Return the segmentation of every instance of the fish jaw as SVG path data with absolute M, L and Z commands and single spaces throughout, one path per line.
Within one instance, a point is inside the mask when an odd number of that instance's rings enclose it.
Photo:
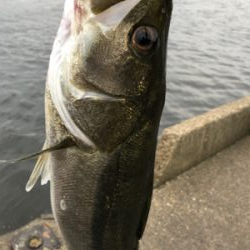
M 141 0 L 128 0 L 124 1 L 120 1 L 114 5 L 113 5 L 100 13 L 92 17 L 93 21 L 97 23 L 97 24 L 101 29 L 103 33 L 104 34 L 105 34 L 111 30 L 115 30 L 124 19 L 129 13 Z
M 91 11 L 92 9 L 93 13 L 97 14 L 102 12 L 112 6 L 122 1 L 125 1 L 123 0 L 104 0 L 106 1 L 100 0 L 91 0 L 90 3 Z
M 99 0 L 66 0 L 69 2 L 65 6 L 65 13 L 70 12 L 74 14 L 72 25 L 73 23 L 72 29 L 78 33 L 83 29 L 85 24 L 89 19 L 93 19 L 102 29 L 104 33 L 111 29 L 115 29 L 129 13 L 141 0 L 105 0 L 107 1 Z M 72 9 L 72 5 L 74 6 Z

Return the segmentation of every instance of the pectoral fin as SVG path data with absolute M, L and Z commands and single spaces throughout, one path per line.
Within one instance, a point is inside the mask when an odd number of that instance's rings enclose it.
M 41 184 L 44 185 L 50 180 L 50 152 L 70 147 L 75 145 L 75 144 L 71 139 L 67 138 L 58 144 L 54 146 L 48 148 L 47 145 L 46 140 L 43 147 L 43 149 L 40 153 L 36 153 L 21 159 L 19 160 L 24 160 L 32 158 L 39 155 L 37 162 L 29 179 L 26 186 L 26 191 L 28 192 L 33 188 L 40 176 L 41 176 Z
M 21 158 L 13 160 L 0 160 L 0 164 L 13 164 L 17 163 L 31 159 L 35 158 L 45 153 L 53 152 L 54 151 L 59 150 L 70 147 L 75 146 L 75 142 L 71 139 L 70 138 L 66 138 L 59 143 L 55 145 L 48 148 L 43 147 L 43 149 L 42 151 L 27 155 Z M 46 141 L 45 140 L 44 146 L 46 145 Z
M 63 149 L 70 147 L 75 146 L 75 142 L 70 138 L 66 138 L 59 143 L 53 146 L 49 147 L 48 146 L 46 140 L 45 142 L 42 151 L 28 155 L 18 159 L 14 160 L 0 160 L 0 164 L 13 164 L 38 157 L 38 159 L 33 171 L 30 177 L 26 186 L 26 190 L 27 192 L 31 190 L 33 188 L 37 181 L 40 176 L 41 176 L 41 184 L 43 185 L 47 183 L 50 177 L 50 168 L 49 164 L 50 152 L 51 152 Z
M 49 164 L 49 154 L 46 150 L 46 152 L 44 152 L 39 156 L 35 166 L 29 179 L 26 185 L 26 191 L 29 192 L 33 188 L 40 176 L 42 176 L 42 183 L 47 184 L 44 182 L 43 181 L 44 178 L 45 180 L 44 173 L 48 173 L 45 175 L 48 182 L 49 178 L 50 169 Z M 43 148 L 47 149 L 46 148 L 46 140 Z

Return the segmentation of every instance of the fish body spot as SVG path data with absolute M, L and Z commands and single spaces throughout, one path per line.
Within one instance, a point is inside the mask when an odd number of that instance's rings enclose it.
M 66 203 L 64 199 L 63 198 L 60 202 L 60 208 L 63 212 L 64 211 L 68 208 L 67 207 Z

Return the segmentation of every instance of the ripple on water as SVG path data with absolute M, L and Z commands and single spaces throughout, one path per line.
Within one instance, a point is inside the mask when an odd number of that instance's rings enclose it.
M 208 1 L 192 0 L 175 0 L 169 39 L 168 60 L 168 77 L 166 103 L 161 122 L 161 130 L 166 127 L 225 103 L 249 94 L 250 80 L 250 48 L 249 44 L 250 36 L 249 18 L 250 14 L 250 1 L 242 0 L 212 0 Z M 0 123 L 0 157 L 8 159 L 39 150 L 43 144 L 44 136 L 44 110 L 43 103 L 44 85 L 52 43 L 59 23 L 63 5 L 61 0 L 52 1 L 48 0 L 39 1 L 35 0 L 0 0 Z M 19 226 L 42 213 L 50 211 L 49 198 L 49 185 L 44 187 L 36 186 L 34 191 L 26 194 L 24 187 L 35 161 L 32 161 L 14 166 L 0 166 L 0 234 Z

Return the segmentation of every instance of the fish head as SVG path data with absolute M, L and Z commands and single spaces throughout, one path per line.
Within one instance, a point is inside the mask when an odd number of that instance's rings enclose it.
M 63 48 L 59 50 L 62 55 L 59 78 L 60 83 L 56 86 L 51 80 L 51 91 L 58 113 L 71 134 L 82 141 L 88 137 L 87 144 L 96 146 L 102 150 L 112 150 L 122 143 L 132 132 L 136 130 L 149 120 L 153 120 L 155 129 L 158 125 L 165 98 L 165 83 L 166 49 L 167 37 L 172 7 L 172 0 L 126 0 L 122 1 L 116 0 L 74 0 L 73 14 L 68 10 L 69 16 L 74 18 L 71 22 L 63 21 L 59 30 L 59 43 L 64 40 L 64 34 L 69 37 Z M 56 53 L 50 58 L 59 58 Z M 52 60 L 51 67 L 55 64 Z M 87 136 L 82 136 L 82 132 Z M 70 31 L 66 30 L 70 27 Z
M 83 18 L 79 31 L 76 35 L 75 47 L 72 53 L 71 70 L 72 84 L 76 84 L 80 88 L 86 88 L 88 84 L 109 95 L 115 96 L 132 97 L 140 96 L 146 93 L 151 83 L 155 82 L 155 78 L 165 75 L 166 35 L 166 30 L 171 11 L 171 5 L 169 0 L 131 0 L 119 1 L 111 0 L 107 1 L 93 0 L 90 3 L 90 14 L 87 20 Z

